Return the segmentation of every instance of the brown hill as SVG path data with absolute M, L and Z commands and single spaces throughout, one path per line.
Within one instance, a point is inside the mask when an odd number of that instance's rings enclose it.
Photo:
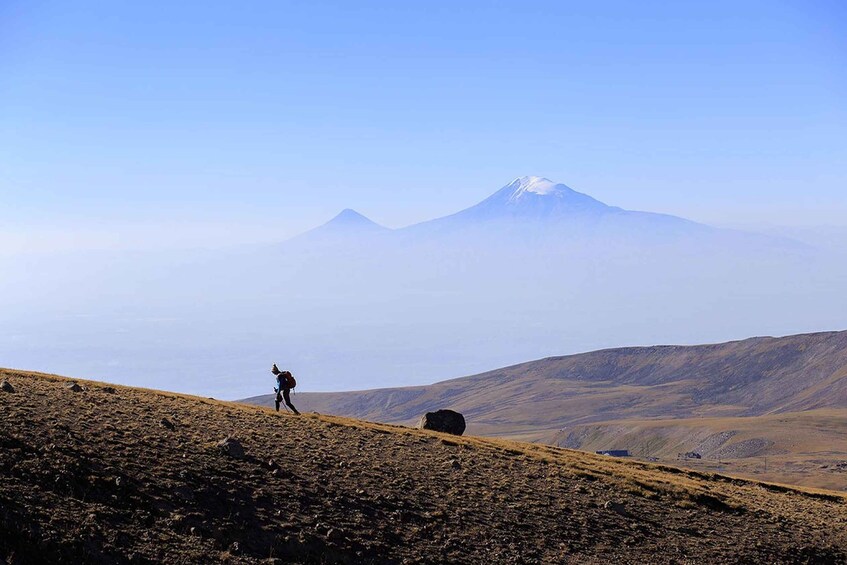
M 260 407 L 81 381 L 79 391 L 68 388 L 70 381 L 55 376 L 0 370 L 15 391 L 0 394 L 0 562 L 258 563 L 428 563 L 695 562 L 843 562 L 847 557 L 847 500 L 834 493 L 797 489 L 602 457 L 553 447 L 447 435 L 326 416 L 278 414 Z M 246 455 L 239 459 L 223 453 L 215 444 L 229 435 L 241 441 Z
M 632 347 L 544 359 L 426 386 L 337 393 L 298 394 L 295 403 L 307 410 L 391 423 L 412 424 L 425 412 L 437 408 L 452 408 L 466 415 L 469 433 L 543 442 L 590 450 L 611 448 L 628 449 L 640 456 L 674 461 L 678 452 L 703 450 L 701 445 L 709 436 L 729 437 L 724 451 L 710 450 L 699 464 L 720 460 L 722 470 L 761 478 L 842 489 L 847 488 L 847 472 L 823 471 L 847 462 L 847 332 L 828 332 L 776 338 L 756 338 L 715 345 Z M 822 443 L 819 431 L 805 426 L 811 435 L 799 438 L 792 428 L 797 416 L 756 421 L 758 417 L 830 409 L 823 429 L 831 431 Z M 273 396 L 260 396 L 245 401 L 270 406 Z M 768 465 L 757 458 L 755 465 L 744 458 L 781 457 Z M 750 440 L 744 448 L 728 449 L 742 440 Z M 638 431 L 626 434 L 624 428 Z
M 847 331 L 798 335 L 778 338 L 756 338 L 714 345 L 636 347 L 605 350 L 528 362 L 476 375 L 423 386 L 350 392 L 301 394 L 296 398 L 306 409 L 386 422 L 411 423 L 434 406 L 454 408 L 467 416 L 473 433 L 509 435 L 555 430 L 568 425 L 622 418 L 685 418 L 695 416 L 750 416 L 830 407 L 847 408 Z M 247 402 L 272 405 L 272 395 L 249 398 Z

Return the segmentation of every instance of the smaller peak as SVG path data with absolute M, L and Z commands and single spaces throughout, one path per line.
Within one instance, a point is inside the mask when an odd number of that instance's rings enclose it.
M 344 229 L 368 229 L 375 230 L 387 229 L 358 212 L 347 207 L 323 226 L 327 228 Z
M 348 221 L 362 220 L 371 221 L 360 213 L 350 208 L 345 208 L 330 221 Z

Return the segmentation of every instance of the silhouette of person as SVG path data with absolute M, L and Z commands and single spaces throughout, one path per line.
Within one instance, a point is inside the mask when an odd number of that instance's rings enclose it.
M 291 402 L 290 397 L 290 391 L 293 386 L 293 377 L 289 371 L 280 371 L 274 362 L 271 372 L 276 376 L 277 385 L 274 389 L 276 393 L 275 404 L 276 411 L 279 411 L 281 403 L 284 399 L 285 404 L 296 414 L 300 414 Z

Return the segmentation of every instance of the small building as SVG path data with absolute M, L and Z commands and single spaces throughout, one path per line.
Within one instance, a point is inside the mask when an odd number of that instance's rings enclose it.
M 606 455 L 616 457 L 629 457 L 630 455 L 629 450 L 601 450 L 599 451 L 595 451 L 596 454 L 602 455 Z

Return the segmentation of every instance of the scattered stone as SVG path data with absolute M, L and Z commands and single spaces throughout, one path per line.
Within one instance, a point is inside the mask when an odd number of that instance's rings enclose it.
M 163 427 L 169 430 L 174 430 L 175 426 L 171 421 L 166 418 L 162 418 L 159 423 Z
M 344 534 L 342 530 L 338 528 L 331 528 L 327 531 L 326 536 L 327 540 L 332 543 L 341 543 L 344 539 Z
M 272 470 L 275 470 L 279 468 L 279 466 L 274 459 L 269 459 L 267 462 L 267 467 Z
M 618 514 L 625 515 L 626 511 L 625 507 L 623 503 L 611 501 L 607 501 L 604 505 L 604 509 L 612 511 Z
M 78 383 L 74 382 L 70 382 L 66 384 L 65 383 L 65 388 L 73 392 L 80 392 L 84 390 Z
M 228 549 L 229 553 L 235 555 L 239 554 L 240 550 L 240 547 L 238 542 L 236 541 L 231 544 Z
M 459 469 L 462 467 L 461 466 L 460 462 L 456 459 L 451 459 L 449 462 L 450 466 L 454 469 Z
M 108 386 L 102 388 L 101 391 L 107 394 L 116 394 L 116 389 L 113 387 Z
M 463 415 L 452 410 L 441 409 L 435 412 L 428 412 L 422 416 L 418 426 L 419 428 L 457 435 L 462 435 L 467 427 Z
M 15 391 L 14 387 L 8 382 L 8 381 L 4 380 L 0 383 L 0 389 L 2 389 L 2 391 L 10 393 L 14 393 Z
M 238 459 L 242 459 L 245 457 L 245 453 L 242 444 L 237 440 L 231 437 L 228 437 L 218 443 L 217 446 L 222 453 L 228 456 Z

